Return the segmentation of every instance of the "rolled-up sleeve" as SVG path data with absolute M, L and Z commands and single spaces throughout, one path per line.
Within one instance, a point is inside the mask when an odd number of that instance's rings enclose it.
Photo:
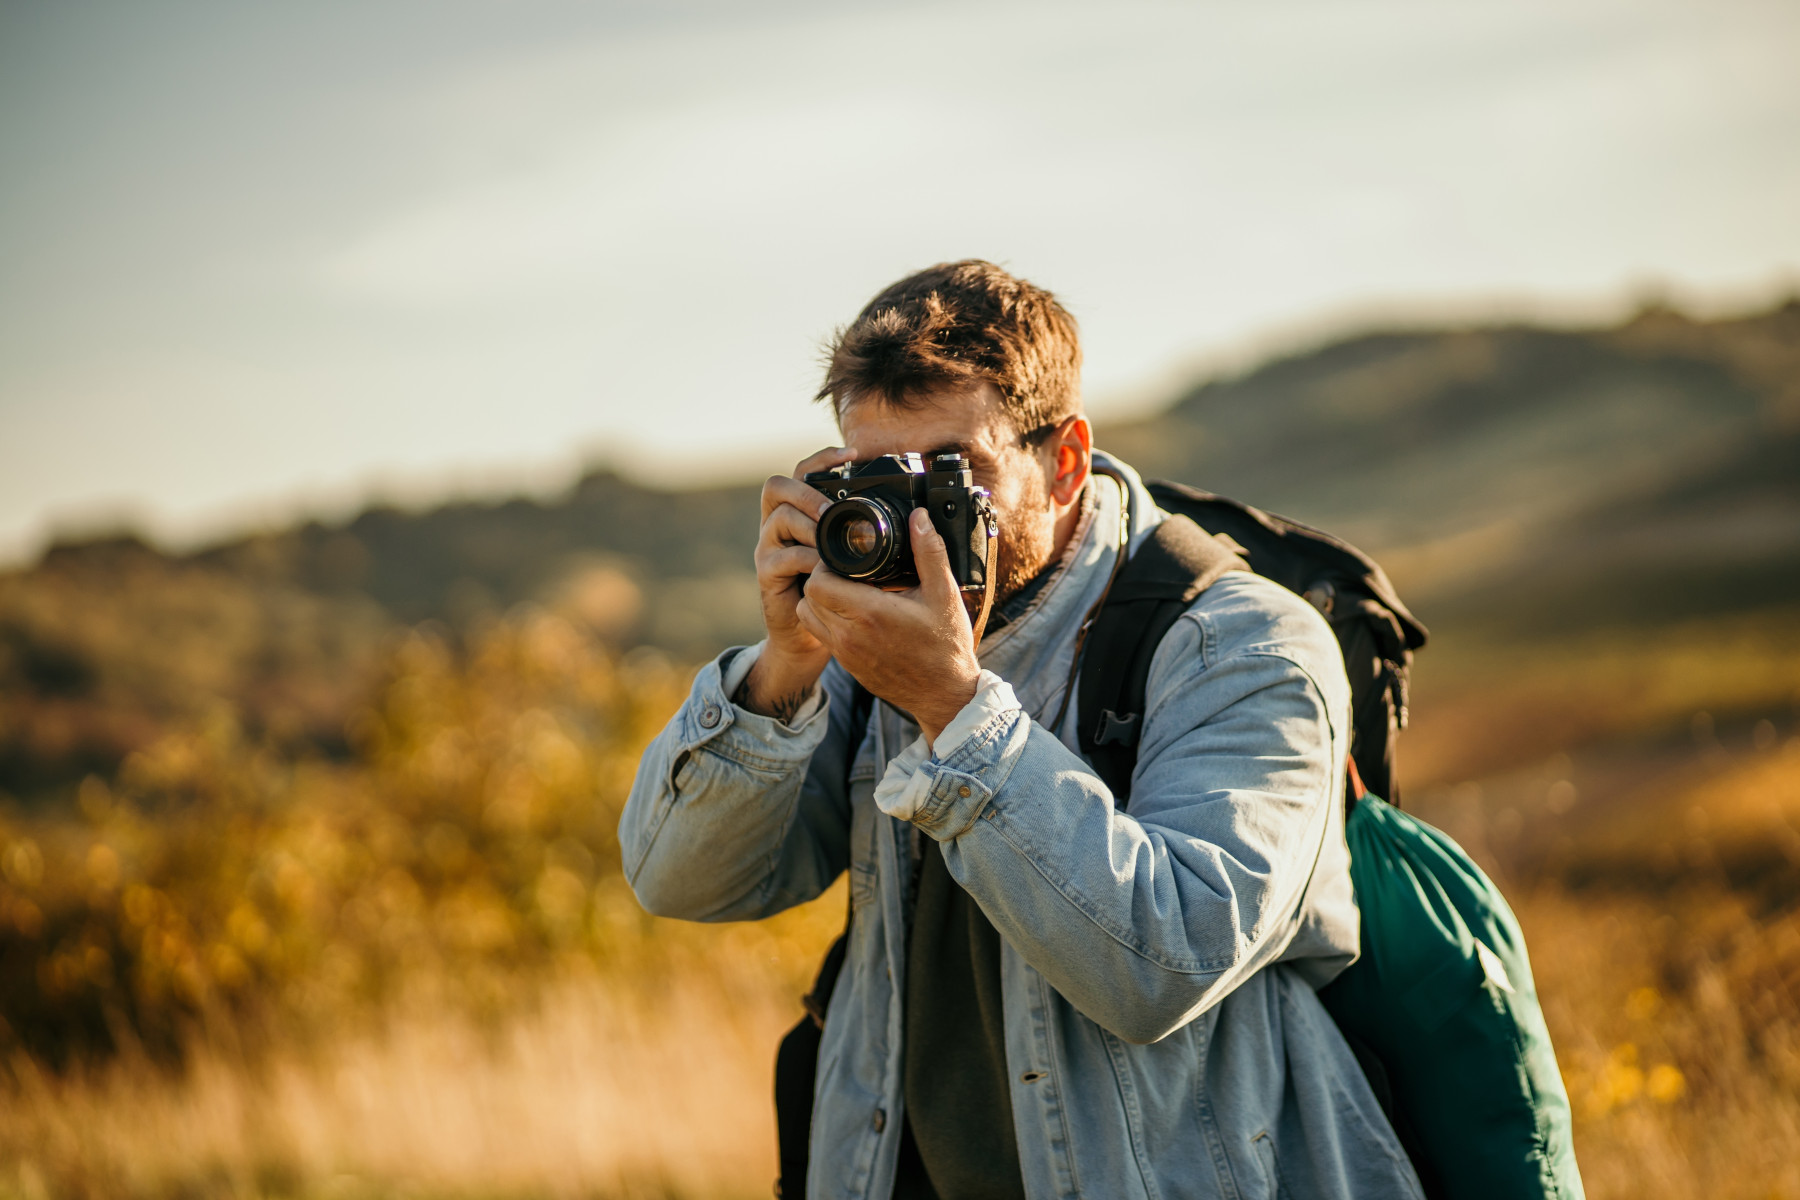
M 790 724 L 737 707 L 729 698 L 727 684 L 742 678 L 741 648 L 733 648 L 700 671 L 686 701 L 645 752 L 621 818 L 619 834 L 626 877 L 644 908 L 659 915 L 706 921 L 748 920 L 767 916 L 817 896 L 845 869 L 848 853 L 849 806 L 846 790 L 850 680 L 834 663 L 821 678 L 819 693 Z
M 1130 1042 L 1161 1039 L 1217 1002 L 1285 948 L 1338 798 L 1334 721 L 1326 695 L 1299 658 L 1263 648 L 1229 653 L 1207 663 L 1205 618 L 1189 613 L 1159 647 L 1129 813 L 1118 811 L 1108 789 L 1083 760 L 1015 704 L 992 715 L 958 745 L 918 769 L 927 776 L 913 822 L 941 843 L 947 867 L 1013 947 L 1083 1013 Z

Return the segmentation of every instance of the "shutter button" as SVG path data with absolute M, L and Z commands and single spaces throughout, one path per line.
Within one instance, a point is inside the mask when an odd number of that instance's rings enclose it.
M 701 713 L 699 719 L 701 725 L 707 729 L 712 729 L 719 724 L 721 714 L 719 708 L 709 705 Z

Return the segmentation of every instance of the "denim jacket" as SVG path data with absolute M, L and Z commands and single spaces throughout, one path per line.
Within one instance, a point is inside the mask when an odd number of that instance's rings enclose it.
M 1133 473 L 1113 462 L 1128 484 L 1094 475 L 1092 502 L 1052 579 L 1019 617 L 982 641 L 980 663 L 1012 686 L 1006 703 L 979 712 L 968 735 L 917 765 L 911 821 L 885 815 L 873 799 L 882 775 L 919 732 L 901 713 L 879 703 L 859 744 L 849 744 L 850 678 L 833 662 L 821 679 L 820 699 L 787 724 L 734 707 L 729 698 L 746 669 L 743 651 L 729 651 L 699 673 L 688 700 L 646 752 L 620 825 L 625 870 L 638 899 L 653 913 L 702 921 L 758 919 L 816 897 L 847 870 L 852 907 L 851 940 L 822 1034 L 808 1196 L 887 1199 L 893 1186 L 901 1124 L 902 1003 L 915 836 L 936 838 L 949 869 L 1000 932 L 1007 1071 L 1026 1193 L 1035 1198 L 1418 1197 L 1418 1182 L 1349 1049 L 1314 993 L 1357 955 L 1358 926 L 1342 826 L 1349 690 L 1335 636 L 1313 608 L 1278 585 L 1247 573 L 1228 574 L 1197 598 L 1156 650 L 1129 810 L 1122 813 L 1078 751 L 1076 704 L 1054 732 L 1081 622 L 1104 588 L 1125 528 L 1134 543 L 1163 518 Z

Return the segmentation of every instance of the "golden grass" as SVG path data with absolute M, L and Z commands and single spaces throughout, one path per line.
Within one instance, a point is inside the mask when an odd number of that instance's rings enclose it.
M 723 974 L 692 977 L 662 995 L 632 995 L 593 978 L 565 979 L 545 986 L 496 1029 L 443 1011 L 397 1014 L 374 1031 L 244 1058 L 215 1040 L 199 1045 L 180 1076 L 142 1060 L 120 1060 L 95 1071 L 56 1077 L 15 1061 L 16 1086 L 0 1097 L 0 1194 L 83 1197 L 213 1197 L 418 1194 L 570 1197 L 765 1196 L 775 1171 L 768 1068 L 778 1036 L 794 1020 L 795 998 L 768 980 Z
M 541 615 L 492 631 L 460 653 L 421 637 L 395 647 L 385 683 L 358 721 L 354 762 L 288 762 L 224 728 L 175 729 L 111 779 L 89 781 L 75 810 L 0 819 L 0 948 L 12 973 L 0 989 L 0 1200 L 299 1198 L 749 1197 L 766 1195 L 775 1169 L 769 1070 L 779 1036 L 799 1015 L 797 997 L 843 917 L 842 889 L 768 923 L 704 928 L 644 916 L 622 881 L 611 829 L 637 752 L 680 692 L 680 681 L 654 660 L 621 662 Z M 1508 670 L 1452 649 L 1407 743 L 1411 807 L 1456 835 L 1501 881 L 1519 913 L 1576 1114 L 1576 1147 L 1594 1200 L 1672 1195 L 1800 1197 L 1800 748 L 1793 722 L 1798 638 L 1766 624 L 1672 634 L 1650 654 L 1613 639 L 1508 662 Z M 1701 706 L 1742 715 L 1729 746 L 1692 715 Z
M 1528 939 L 1536 981 L 1574 1108 L 1576 1150 L 1592 1200 L 1636 1200 L 1644 1196 L 1800 1197 L 1800 886 L 1800 738 L 1731 757 L 1716 748 L 1696 780 L 1642 798 L 1626 793 L 1569 838 L 1538 840 L 1539 854 L 1483 835 L 1513 801 L 1489 786 L 1473 812 L 1460 813 L 1462 833 L 1489 871 L 1515 881 L 1506 889 Z
M 1800 923 L 1792 911 L 1773 919 L 1731 893 L 1703 887 L 1656 897 L 1602 895 L 1546 887 L 1513 899 L 1532 949 L 1534 971 L 1575 1113 L 1575 1146 L 1591 1200 L 1636 1200 L 1648 1196 L 1774 1198 L 1800 1195 L 1800 1016 L 1791 987 L 1800 959 Z

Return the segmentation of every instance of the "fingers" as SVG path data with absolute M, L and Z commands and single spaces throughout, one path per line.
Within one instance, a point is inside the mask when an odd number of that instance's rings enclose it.
M 765 481 L 762 496 L 762 514 L 765 520 L 780 504 L 786 503 L 816 519 L 830 501 L 822 493 L 803 482 L 802 477 L 807 473 L 824 470 L 853 460 L 855 451 L 846 447 L 827 447 L 797 464 L 792 477 L 772 476 Z
M 894 617 L 898 599 L 895 595 L 837 575 L 821 564 L 808 576 L 803 596 L 796 605 L 796 616 L 802 626 L 848 667 L 866 651 L 872 632 Z
M 818 552 L 809 546 L 799 545 L 791 545 L 759 551 L 755 562 L 759 576 L 767 585 L 786 580 L 781 590 L 794 586 L 795 579 L 810 575 L 819 564 Z
M 762 490 L 761 509 L 762 520 L 767 520 L 771 513 L 785 503 L 815 520 L 831 502 L 824 494 L 797 479 L 784 476 L 771 476 L 766 480 Z
M 887 594 L 862 583 L 846 579 L 829 570 L 820 563 L 809 575 L 806 585 L 806 596 L 812 603 L 815 614 L 825 619 L 846 620 L 858 618 L 869 608 L 880 604 Z
M 826 447 L 796 465 L 793 476 L 797 480 L 809 472 L 824 470 L 854 460 L 854 451 L 847 447 Z
M 816 546 L 817 520 L 790 505 L 784 503 L 767 515 L 760 530 L 757 549 L 757 553 L 790 545 Z
M 819 617 L 816 610 L 808 598 L 802 598 L 795 607 L 795 615 L 801 626 L 819 642 L 828 648 L 835 648 L 831 631 Z
M 958 600 L 958 586 L 948 561 L 947 548 L 932 524 L 928 512 L 922 508 L 914 509 L 909 519 L 911 540 L 916 570 L 920 580 L 920 592 L 933 605 L 943 605 Z

